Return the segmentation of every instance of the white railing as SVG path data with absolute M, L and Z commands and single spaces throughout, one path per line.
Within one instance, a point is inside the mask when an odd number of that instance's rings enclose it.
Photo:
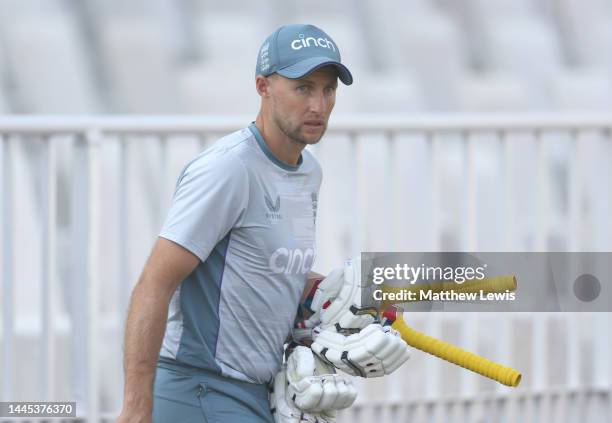
M 111 419 L 120 403 L 120 338 L 130 291 L 164 216 L 178 172 L 187 159 L 221 135 L 247 125 L 250 119 L 233 117 L 1 117 L 0 122 L 0 190 L 2 220 L 1 269 L 1 400 L 77 399 L 79 414 L 89 422 Z M 318 267 L 325 272 L 346 257 L 368 250 L 442 251 L 611 250 L 612 228 L 608 218 L 612 211 L 612 119 L 611 115 L 563 115 L 496 116 L 346 117 L 333 120 L 324 141 L 312 149 L 321 161 L 326 176 L 321 193 L 318 232 Z M 519 421 L 542 414 L 566 416 L 593 403 L 598 408 L 593 423 L 610 419 L 610 314 L 515 315 L 494 317 L 496 333 L 515 333 L 492 343 L 487 332 L 487 313 L 461 316 L 414 313 L 431 335 L 445 335 L 446 326 L 468 321 L 451 332 L 459 344 L 476 351 L 489 348 L 490 358 L 513 364 L 515 352 L 520 356 L 515 367 L 530 364 L 521 389 L 511 395 L 509 390 L 484 384 L 467 372 L 454 373 L 437 360 L 413 357 L 414 367 L 408 366 L 388 380 L 407 389 L 409 401 L 386 380 L 363 383 L 360 402 L 349 412 L 352 421 L 370 421 L 381 413 L 390 413 L 393 422 L 412 414 L 411 421 Z M 560 349 L 565 377 L 555 380 L 550 355 L 559 340 L 549 323 L 560 319 L 570 340 Z M 141 157 L 156 161 L 154 169 L 143 176 L 133 169 L 150 163 Z M 591 319 L 599 335 L 583 324 L 583 319 Z M 456 380 L 455 393 L 448 391 L 448 380 Z M 589 377 L 582 374 L 587 363 L 593 363 Z M 519 323 L 527 328 L 525 334 L 512 329 Z M 29 380 L 25 370 L 30 369 L 37 379 Z M 25 268 L 37 277 L 23 277 Z M 37 302 L 28 299 L 41 292 Z

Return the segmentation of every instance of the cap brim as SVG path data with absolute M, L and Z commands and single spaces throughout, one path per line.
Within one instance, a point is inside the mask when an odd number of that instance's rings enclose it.
M 279 70 L 275 72 L 287 78 L 294 79 L 301 78 L 306 76 L 318 69 L 325 66 L 331 65 L 335 66 L 338 72 L 339 78 L 345 85 L 351 85 L 353 81 L 352 75 L 346 66 L 339 62 L 331 59 L 328 57 L 312 57 L 299 62 Z

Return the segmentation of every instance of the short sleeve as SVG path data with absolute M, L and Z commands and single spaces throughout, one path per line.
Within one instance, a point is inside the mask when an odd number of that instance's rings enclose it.
M 231 229 L 241 224 L 248 203 L 249 187 L 247 170 L 239 157 L 227 154 L 204 154 L 188 165 L 180 177 L 173 197 L 171 206 L 159 236 L 177 243 L 190 251 L 204 261 L 218 242 L 222 240 Z

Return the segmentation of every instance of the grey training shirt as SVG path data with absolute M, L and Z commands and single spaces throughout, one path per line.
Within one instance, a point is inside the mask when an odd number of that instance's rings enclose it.
M 291 329 L 299 300 L 315 257 L 315 224 L 318 193 L 322 177 L 320 166 L 310 153 L 304 149 L 297 166 L 291 166 L 278 160 L 266 145 L 255 125 L 223 137 L 188 164 L 180 175 L 170 209 L 160 236 L 179 244 L 200 258 L 200 264 L 178 287 L 171 299 L 166 330 L 160 355 L 194 366 L 214 371 L 226 376 L 255 383 L 269 382 L 280 368 L 283 344 Z

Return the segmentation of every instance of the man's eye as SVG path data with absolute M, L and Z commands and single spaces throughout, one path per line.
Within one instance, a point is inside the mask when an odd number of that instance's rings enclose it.
M 334 93 L 336 91 L 336 87 L 327 87 L 326 90 L 326 92 L 328 95 Z
M 298 85 L 297 90 L 301 92 L 306 92 L 308 90 L 308 86 L 304 85 L 303 86 L 299 86 Z

